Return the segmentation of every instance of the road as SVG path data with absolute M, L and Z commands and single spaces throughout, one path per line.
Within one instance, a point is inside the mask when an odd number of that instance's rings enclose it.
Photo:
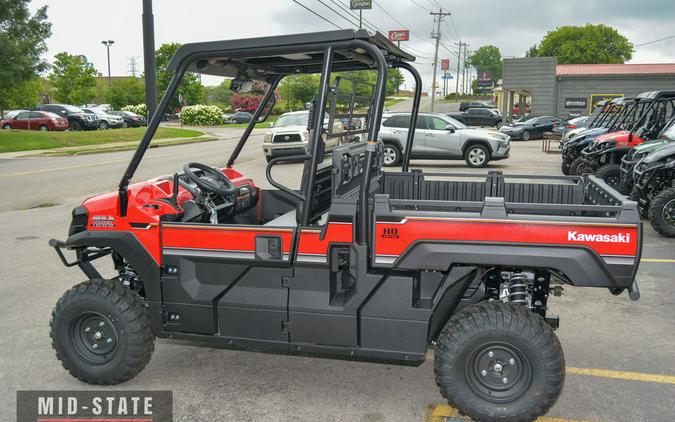
M 421 421 L 429 407 L 444 403 L 433 381 L 432 358 L 417 368 L 297 356 L 271 355 L 206 347 L 178 341 L 158 340 L 152 361 L 138 377 L 120 386 L 95 388 L 109 390 L 172 389 L 176 420 L 275 421 Z M 132 153 L 130 151 L 73 157 L 12 159 L 0 161 L 0 188 L 3 193 L 0 208 L 0 265 L 3 270 L 3 281 L 0 285 L 0 350 L 0 407 L 5 409 L 0 420 L 13 419 L 17 389 L 92 389 L 68 375 L 60 366 L 50 346 L 48 327 L 51 308 L 64 291 L 84 279 L 79 270 L 64 268 L 47 244 L 48 238 L 65 238 L 71 211 L 86 196 L 114 189 Z M 639 274 L 642 300 L 631 303 L 625 295 L 614 297 L 604 290 L 566 288 L 563 297 L 552 300 L 553 311 L 561 315 L 560 337 L 569 367 L 602 370 L 593 376 L 568 373 L 564 392 L 549 416 L 579 420 L 610 421 L 674 421 L 675 386 L 671 379 L 640 374 L 642 381 L 619 379 L 637 377 L 617 370 L 668 376 L 675 376 L 675 290 L 673 286 L 674 263 L 643 262 Z M 231 129 L 212 129 L 227 140 L 149 150 L 135 180 L 178 171 L 186 161 L 199 161 L 213 165 L 223 165 L 234 145 Z M 490 166 L 514 174 L 559 174 L 559 156 L 542 154 L 539 141 L 514 143 L 512 158 Z M 257 132 L 242 153 L 238 168 L 265 187 L 265 162 L 260 150 L 261 131 Z M 675 259 L 673 241 L 658 237 L 646 223 L 643 258 Z M 462 162 L 435 162 L 413 161 L 412 168 L 449 172 L 482 172 L 486 170 L 468 170 Z M 299 181 L 299 163 L 281 166 L 275 174 L 281 182 L 293 185 Z

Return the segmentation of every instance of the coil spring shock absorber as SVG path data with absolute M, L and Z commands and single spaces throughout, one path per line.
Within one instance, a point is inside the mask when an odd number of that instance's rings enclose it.
M 509 290 L 508 299 L 510 303 L 525 305 L 528 305 L 528 295 L 527 286 L 528 276 L 523 273 L 513 273 L 509 279 Z

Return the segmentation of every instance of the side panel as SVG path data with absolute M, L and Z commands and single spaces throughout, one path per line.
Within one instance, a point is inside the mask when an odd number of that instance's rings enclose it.
M 397 221 L 377 221 L 375 227 L 375 246 L 374 261 L 376 266 L 417 269 L 441 269 L 453 262 L 492 265 L 523 265 L 554 268 L 566 274 L 573 284 L 583 286 L 614 287 L 626 287 L 632 283 L 632 273 L 637 262 L 639 238 L 638 228 L 633 225 L 576 223 L 558 223 L 537 221 L 446 218 L 405 217 Z

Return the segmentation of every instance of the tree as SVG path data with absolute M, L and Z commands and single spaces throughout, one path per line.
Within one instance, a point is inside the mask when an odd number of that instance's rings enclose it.
M 230 108 L 230 102 L 232 97 L 234 93 L 230 90 L 231 80 L 226 78 L 223 82 L 216 86 L 206 86 L 205 89 L 206 100 L 206 104 L 211 105 L 215 105 L 225 110 Z
M 397 94 L 399 91 L 400 86 L 405 82 L 405 78 L 400 70 L 396 68 L 388 69 L 387 80 L 386 95 L 390 95 Z
M 185 73 L 183 79 L 170 103 L 170 108 L 177 108 L 181 106 L 179 103 L 179 95 L 182 95 L 184 104 L 182 105 L 191 105 L 203 103 L 205 100 L 205 90 L 197 75 L 193 73 Z M 167 70 L 168 64 L 180 46 L 180 43 L 168 43 L 160 46 L 160 48 L 155 52 L 157 72 L 157 87 L 159 95 L 163 95 L 167 88 L 174 73 Z
M 137 78 L 130 77 L 113 81 L 108 100 L 114 109 L 119 109 L 124 106 L 129 105 L 134 105 L 144 103 L 145 99 L 145 88 L 143 83 Z
M 51 35 L 51 25 L 47 20 L 47 7 L 43 6 L 31 16 L 28 7 L 29 0 L 0 0 L 0 111 L 11 105 L 10 100 L 15 104 L 26 104 L 25 100 L 30 102 L 30 95 L 26 98 L 22 98 L 20 87 L 24 87 L 28 84 L 34 86 L 39 74 L 48 68 L 48 64 L 40 57 L 47 49 L 45 40 Z
M 502 59 L 500 51 L 496 46 L 490 45 L 484 45 L 479 48 L 468 58 L 467 63 L 476 69 L 479 74 L 486 72 L 491 74 L 492 79 L 496 80 L 500 78 L 502 74 Z
M 602 24 L 597 25 L 587 24 L 583 26 L 562 26 L 553 31 L 549 31 L 544 37 L 537 48 L 537 56 L 556 56 L 559 64 L 608 63 L 623 63 L 632 57 L 633 44 L 628 39 L 612 28 Z
M 537 53 L 538 47 L 538 46 L 539 45 L 535 44 L 532 46 L 526 51 L 525 56 L 526 57 L 537 57 L 538 51 Z
M 61 52 L 56 55 L 52 67 L 50 77 L 54 90 L 54 97 L 57 101 L 72 104 L 81 104 L 89 102 L 96 96 L 95 85 L 96 87 L 96 69 L 88 63 L 86 57 L 81 55 L 71 55 L 65 52 Z

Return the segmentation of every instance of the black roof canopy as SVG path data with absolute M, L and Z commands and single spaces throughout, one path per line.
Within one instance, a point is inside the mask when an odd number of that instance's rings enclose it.
M 320 73 L 324 48 L 330 45 L 335 46 L 335 56 L 333 62 L 333 70 L 357 70 L 370 69 L 374 63 L 364 50 L 348 45 L 355 40 L 361 40 L 377 46 L 383 53 L 387 62 L 391 63 L 416 60 L 414 56 L 402 50 L 380 33 L 371 33 L 363 30 L 342 30 L 231 40 L 204 42 L 185 44 L 178 49 L 168 66 L 168 70 L 176 71 L 181 64 L 186 65 L 188 71 L 211 75 L 227 77 L 244 77 L 248 79 L 267 81 L 279 75 L 302 73 Z

